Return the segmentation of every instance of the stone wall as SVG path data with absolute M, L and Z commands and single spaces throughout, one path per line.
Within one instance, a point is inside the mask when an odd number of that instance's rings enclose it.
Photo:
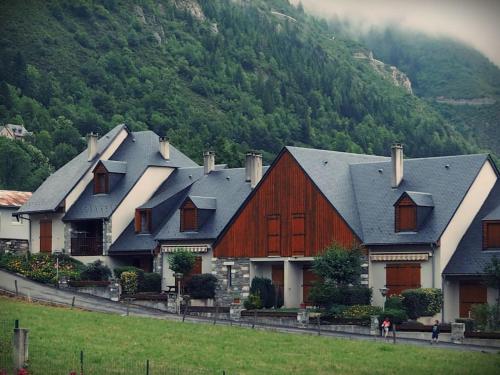
M 0 239 L 0 254 L 3 253 L 8 252 L 13 253 L 17 255 L 22 255 L 26 254 L 29 250 L 29 244 L 28 240 L 10 239 Z
M 103 220 L 103 255 L 108 255 L 108 251 L 113 242 L 112 239 L 112 221 L 110 220 Z
M 236 297 L 242 300 L 242 301 L 248 297 L 250 288 L 250 262 L 249 258 L 212 258 L 212 274 L 215 275 L 218 281 L 216 291 L 216 300 L 219 305 L 224 306 L 229 306 Z M 231 286 L 228 285 L 228 272 L 229 266 L 231 269 Z
M 70 254 L 71 250 L 71 240 L 72 230 L 72 226 L 71 222 L 66 222 L 64 225 L 64 250 L 66 254 Z

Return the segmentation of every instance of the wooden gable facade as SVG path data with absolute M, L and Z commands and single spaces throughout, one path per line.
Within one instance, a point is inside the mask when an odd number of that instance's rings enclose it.
M 290 153 L 285 149 L 279 156 L 264 178 L 237 213 L 214 245 L 214 257 L 223 257 L 315 256 L 331 244 L 335 242 L 347 247 L 360 243 L 359 239 L 336 210 L 320 191 Z

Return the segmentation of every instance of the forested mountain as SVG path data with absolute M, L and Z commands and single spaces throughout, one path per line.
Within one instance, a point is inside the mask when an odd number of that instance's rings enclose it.
M 421 33 L 406 31 L 394 26 L 382 28 L 373 28 L 358 39 L 371 50 L 377 58 L 396 66 L 409 76 L 415 94 L 423 98 L 438 111 L 458 130 L 473 142 L 488 148 L 500 156 L 500 69 L 479 52 L 471 47 L 453 39 L 442 37 L 434 37 Z
M 34 189 L 51 170 L 60 166 L 84 148 L 82 136 L 91 131 L 103 133 L 116 124 L 124 122 L 133 130 L 151 129 L 162 135 L 168 135 L 173 143 L 195 160 L 200 160 L 202 151 L 211 148 L 217 152 L 217 161 L 239 166 L 243 153 L 249 149 L 262 150 L 267 162 L 285 145 L 303 145 L 344 151 L 386 154 L 392 141 L 405 142 L 407 156 L 422 156 L 464 153 L 479 150 L 474 140 L 467 139 L 453 128 L 430 104 L 407 91 L 376 71 L 366 60 L 355 58 L 355 54 L 366 50 L 362 44 L 337 35 L 334 28 L 326 22 L 310 17 L 284 0 L 261 1 L 255 0 L 55 0 L 51 1 L 5 0 L 0 3 L 0 123 L 22 123 L 34 134 L 26 144 L 0 139 L 0 158 L 10 163 L 0 163 L 0 188 Z

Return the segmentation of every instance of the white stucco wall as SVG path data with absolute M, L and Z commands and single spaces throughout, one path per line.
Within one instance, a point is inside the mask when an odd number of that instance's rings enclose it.
M 44 214 L 30 215 L 31 223 L 31 236 L 30 251 L 33 253 L 40 253 L 40 220 L 48 219 L 52 220 L 52 251 L 56 250 L 60 250 L 64 249 L 64 224 L 61 220 L 64 214 L 60 213 L 56 214 Z M 68 251 L 70 249 L 65 249 Z
M 497 177 L 491 164 L 488 160 L 482 168 L 474 182 L 442 235 L 440 239 L 440 249 L 439 274 L 441 274 L 455 251 L 460 241 L 469 227 L 472 221 L 483 204 L 496 181 Z
M 301 262 L 294 262 L 286 261 L 284 264 L 284 307 L 299 307 L 303 300 L 303 268 L 304 264 Z
M 135 209 L 148 201 L 158 188 L 173 171 L 173 168 L 157 167 L 149 167 L 139 179 L 111 216 L 112 226 L 112 242 L 114 242 L 133 219 L 135 215 Z
M 92 172 L 99 160 L 104 160 L 108 160 L 114 153 L 121 144 L 126 138 L 128 134 L 126 130 L 122 129 L 111 143 L 104 152 L 100 155 L 99 159 L 92 166 L 78 183 L 68 195 L 65 200 L 65 206 L 66 212 L 74 204 L 83 192 L 87 186 L 93 179 L 93 174 Z
M 29 221 L 21 218 L 19 219 L 19 223 L 12 215 L 18 208 L 10 208 L 0 207 L 0 239 L 16 239 L 29 240 Z

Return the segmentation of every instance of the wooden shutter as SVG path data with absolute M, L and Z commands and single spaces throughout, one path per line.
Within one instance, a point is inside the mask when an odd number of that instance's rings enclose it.
M 150 234 L 152 231 L 152 209 L 148 209 L 146 210 L 147 220 L 147 229 Z
M 471 310 L 472 304 L 483 304 L 487 303 L 487 289 L 485 285 L 481 284 L 481 282 L 476 280 L 466 280 L 460 281 L 459 294 L 459 309 L 460 317 L 468 317 Z
M 421 265 L 418 263 L 405 263 L 403 264 L 386 264 L 386 286 L 388 289 L 388 296 L 401 294 L 401 292 L 407 289 L 421 288 Z
M 401 199 L 398 203 L 395 208 L 395 232 L 404 231 L 417 231 L 417 207 L 410 198 L 406 197 Z
M 141 232 L 141 211 L 138 209 L 136 209 L 135 214 L 135 232 L 137 233 Z
M 280 255 L 281 234 L 280 215 L 269 215 L 267 218 L 267 239 L 268 255 Z
M 309 298 L 310 291 L 314 284 L 316 282 L 321 280 L 321 278 L 316 274 L 313 271 L 310 267 L 304 267 L 303 270 L 303 303 L 307 304 L 311 302 Z
M 292 255 L 304 255 L 305 249 L 305 214 L 293 214 L 292 217 Z
M 202 274 L 202 258 L 201 256 L 197 256 L 195 259 L 195 262 L 193 266 L 192 270 L 190 274 L 193 275 Z
M 52 221 L 50 220 L 41 220 L 40 223 L 40 252 L 46 252 L 51 253 L 52 251 Z
M 500 248 L 500 222 L 483 222 L 483 249 L 496 248 Z

